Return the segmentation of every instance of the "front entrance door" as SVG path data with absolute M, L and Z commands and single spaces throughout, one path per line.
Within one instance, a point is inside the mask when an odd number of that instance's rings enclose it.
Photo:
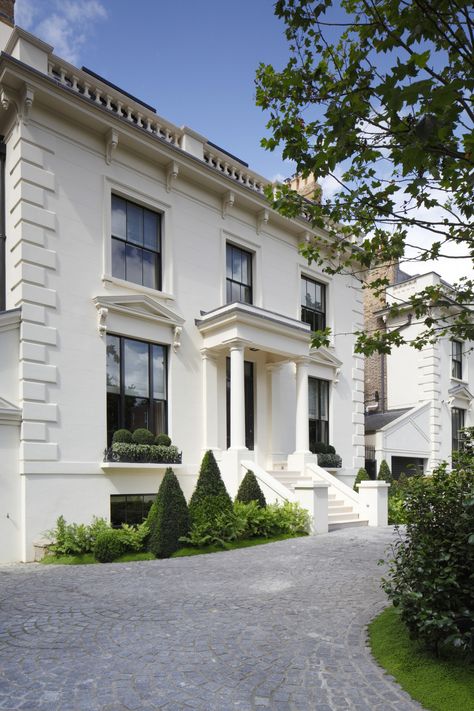
M 254 450 L 254 362 L 244 361 L 244 394 L 245 416 L 245 445 L 250 450 Z M 230 389 L 231 380 L 230 367 L 230 358 L 226 358 L 226 408 L 227 448 L 230 448 L 231 414 Z

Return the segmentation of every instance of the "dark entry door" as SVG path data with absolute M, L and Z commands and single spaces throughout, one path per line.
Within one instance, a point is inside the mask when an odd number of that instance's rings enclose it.
M 245 415 L 245 441 L 246 447 L 250 450 L 254 450 L 254 362 L 244 361 L 244 393 Z M 226 358 L 226 404 L 227 449 L 230 445 L 231 415 L 230 390 L 231 379 L 230 372 L 230 358 Z

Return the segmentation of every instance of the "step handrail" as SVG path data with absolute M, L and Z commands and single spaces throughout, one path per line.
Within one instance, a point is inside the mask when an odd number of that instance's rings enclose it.
M 330 486 L 338 491 L 345 499 L 349 499 L 357 508 L 357 512 L 360 513 L 360 501 L 358 493 L 342 482 L 317 464 L 309 463 L 306 464 L 306 468 L 310 475 L 319 480 L 322 480 L 330 484 Z

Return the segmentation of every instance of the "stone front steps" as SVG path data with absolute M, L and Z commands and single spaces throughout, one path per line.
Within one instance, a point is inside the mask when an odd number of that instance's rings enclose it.
M 341 529 L 368 525 L 368 520 L 360 518 L 359 514 L 355 511 L 353 506 L 340 498 L 340 494 L 334 487 L 330 486 L 328 492 L 328 530 L 332 531 Z M 292 471 L 288 471 L 282 467 L 267 472 L 288 489 L 293 492 L 297 481 L 305 481 L 310 482 L 313 478 L 306 476 L 302 476 L 300 472 Z

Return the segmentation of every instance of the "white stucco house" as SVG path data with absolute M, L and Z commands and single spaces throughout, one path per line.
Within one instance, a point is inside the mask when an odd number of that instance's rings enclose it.
M 393 349 L 390 355 L 379 357 L 380 369 L 371 364 L 372 378 L 366 373 L 366 410 L 365 425 L 368 465 L 378 469 L 383 458 L 387 461 L 395 477 L 414 468 L 429 474 L 441 461 L 450 461 L 452 451 L 459 449 L 460 429 L 474 425 L 474 343 L 443 337 L 419 351 L 408 345 Z M 410 297 L 431 285 L 444 285 L 448 296 L 450 287 L 435 271 L 412 277 L 404 274 L 386 289 L 386 307 L 377 309 L 375 315 L 383 321 L 386 328 L 400 330 L 407 342 L 413 339 L 423 331 L 423 324 L 415 318 L 407 304 Z M 400 306 L 400 314 L 395 318 L 389 316 L 387 307 L 394 303 Z
M 253 172 L 246 164 L 188 128 L 173 125 L 141 101 L 89 71 L 72 66 L 55 55 L 52 47 L 12 24 L 7 12 L 0 24 L 0 128 L 1 212 L 0 303 L 0 520 L 1 560 L 32 560 L 34 544 L 62 513 L 68 521 L 89 522 L 94 514 L 117 522 L 139 520 L 148 510 L 166 465 L 104 462 L 104 452 L 115 429 L 145 426 L 157 433 L 167 432 L 182 453 L 182 462 L 174 466 L 186 496 L 192 493 L 203 452 L 213 449 L 230 493 L 234 495 L 248 465 L 254 468 L 268 497 L 314 502 L 315 489 L 324 506 L 318 520 L 327 526 L 328 489 L 336 522 L 346 519 L 350 507 L 336 508 L 350 499 L 355 520 L 375 522 L 358 514 L 359 498 L 339 481 L 351 478 L 364 459 L 363 359 L 354 354 L 354 336 L 336 336 L 329 348 L 310 350 L 310 330 L 318 324 L 330 325 L 333 333 L 351 333 L 362 326 L 362 298 L 356 282 L 346 275 L 332 278 L 309 266 L 298 253 L 298 245 L 313 234 L 303 219 L 285 219 L 270 209 L 262 190 L 269 181 Z M 343 462 L 338 479 L 315 465 L 314 442 L 333 443 Z M 331 486 L 342 487 L 342 495 L 331 494 Z

